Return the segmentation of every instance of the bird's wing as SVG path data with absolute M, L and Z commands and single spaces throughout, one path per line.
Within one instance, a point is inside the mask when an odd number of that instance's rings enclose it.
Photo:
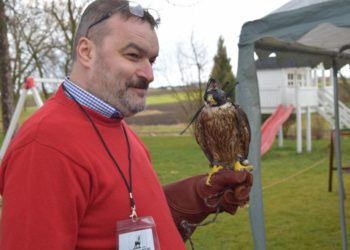
M 249 121 L 247 116 L 245 112 L 237 105 L 233 105 L 235 106 L 238 124 L 237 125 L 239 135 L 238 136 L 240 143 L 236 145 L 238 146 L 236 150 L 243 158 L 242 160 L 244 160 L 248 158 L 249 150 L 249 146 L 251 138 L 251 131 Z
M 199 114 L 195 124 L 195 137 L 197 142 L 201 147 L 204 153 L 212 165 L 216 165 L 219 164 L 230 167 L 234 164 L 236 156 L 236 151 L 237 146 L 236 144 L 240 142 L 237 138 L 239 135 L 237 116 L 235 112 L 235 108 L 230 102 L 220 107 L 213 107 L 205 106 Z

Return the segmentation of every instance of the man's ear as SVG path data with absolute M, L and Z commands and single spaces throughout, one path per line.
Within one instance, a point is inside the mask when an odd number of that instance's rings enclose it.
M 82 37 L 79 41 L 76 50 L 77 56 L 77 60 L 80 61 L 81 64 L 86 67 L 91 67 L 92 63 L 94 58 L 95 52 L 96 47 L 94 43 L 90 40 L 88 38 Z

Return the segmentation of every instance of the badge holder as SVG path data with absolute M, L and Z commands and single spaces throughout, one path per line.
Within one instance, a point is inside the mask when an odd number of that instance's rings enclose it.
M 138 217 L 134 209 L 130 219 L 119 221 L 117 221 L 117 250 L 160 250 L 158 237 L 156 230 L 156 226 L 152 216 Z

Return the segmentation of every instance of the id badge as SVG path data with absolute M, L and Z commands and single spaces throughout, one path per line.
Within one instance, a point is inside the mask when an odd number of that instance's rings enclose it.
M 138 217 L 134 219 L 123 220 L 121 221 L 117 221 L 117 245 L 116 249 L 123 250 L 160 250 L 158 238 L 156 230 L 156 226 L 152 216 L 147 216 L 145 217 Z

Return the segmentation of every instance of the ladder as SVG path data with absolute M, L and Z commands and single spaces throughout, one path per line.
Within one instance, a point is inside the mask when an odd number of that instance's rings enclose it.
M 11 119 L 10 124 L 3 141 L 0 151 L 0 161 L 2 160 L 5 153 L 8 147 L 13 135 L 15 131 L 16 125 L 17 123 L 25 103 L 26 97 L 31 91 L 32 94 L 35 102 L 38 107 L 41 107 L 43 104 L 42 100 L 35 85 L 35 83 L 33 77 L 27 77 L 20 91 L 20 96 L 18 101 L 13 115 Z
M 334 120 L 335 122 L 334 115 L 334 106 L 333 93 L 324 88 L 320 88 L 318 92 L 318 111 L 331 125 L 333 129 L 334 127 Z M 343 102 L 339 101 L 338 100 L 339 106 L 339 115 L 340 129 L 350 128 L 350 108 L 346 106 Z

